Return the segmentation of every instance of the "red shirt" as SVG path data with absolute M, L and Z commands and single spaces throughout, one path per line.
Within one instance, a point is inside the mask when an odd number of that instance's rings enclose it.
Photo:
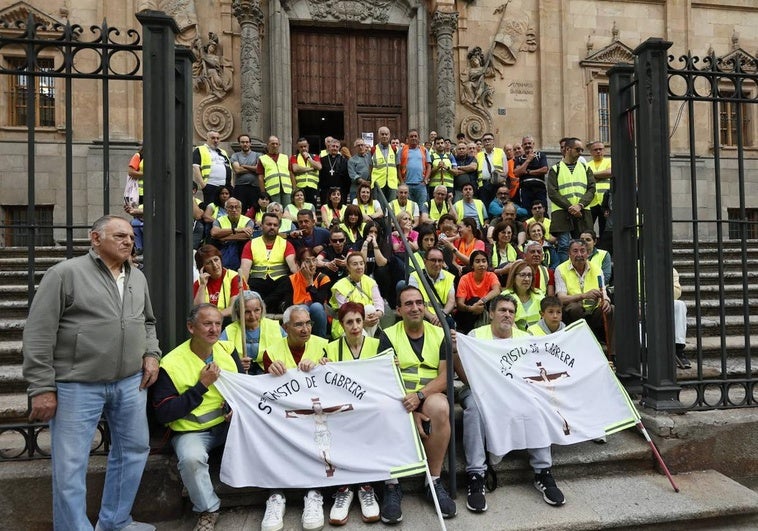
M 224 308 L 228 307 L 231 303 L 232 298 L 239 294 L 239 287 L 238 274 L 234 273 L 231 280 L 230 293 L 221 293 L 223 285 L 223 280 L 227 273 L 227 269 L 222 269 L 222 275 L 217 279 L 213 279 L 209 277 L 207 283 L 207 289 L 209 296 L 209 302 L 215 306 L 218 306 L 219 300 L 222 299 L 225 305 Z M 196 296 L 199 288 L 199 281 L 195 281 L 193 285 L 193 298 Z M 248 288 L 243 278 L 243 290 Z
M 252 261 L 251 241 L 247 242 L 243 248 L 241 259 L 247 259 Z M 286 241 L 286 246 L 284 256 L 287 257 L 295 254 L 295 250 L 293 245 L 288 241 Z M 274 243 L 270 243 L 272 244 L 266 243 L 266 248 L 269 250 L 273 249 Z

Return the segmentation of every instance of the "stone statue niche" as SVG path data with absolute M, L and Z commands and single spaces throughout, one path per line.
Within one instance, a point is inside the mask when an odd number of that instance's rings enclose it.
M 207 94 L 195 107 L 194 118 L 194 126 L 198 136 L 203 137 L 208 130 L 217 130 L 220 134 L 221 140 L 227 139 L 232 133 L 234 126 L 233 116 L 227 108 L 219 103 L 229 92 L 233 86 L 233 67 L 231 61 L 223 57 L 217 33 L 209 32 L 207 43 L 203 44 L 202 37 L 198 36 L 192 41 L 192 50 L 196 58 L 192 68 L 193 72 L 193 87 L 195 91 Z

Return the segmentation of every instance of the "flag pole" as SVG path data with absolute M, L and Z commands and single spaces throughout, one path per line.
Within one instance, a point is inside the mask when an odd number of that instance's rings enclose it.
M 658 463 L 664 472 L 668 479 L 671 485 L 675 492 L 680 492 L 679 488 L 675 483 L 667 467 L 654 443 L 648 433 L 641 420 L 637 421 L 637 426 L 650 446 Z
M 438 518 L 441 530 L 446 531 L 446 526 L 443 519 L 437 496 L 432 479 L 431 473 L 429 468 L 428 461 L 425 460 L 425 467 L 426 477 L 429 487 L 434 503 L 435 508 Z
M 612 347 L 612 331 L 610 328 L 607 315 L 605 311 L 601 309 L 603 323 L 606 343 L 607 355 L 609 362 L 614 363 L 614 353 Z M 610 301 L 607 294 L 604 278 L 602 274 L 597 276 L 602 296 L 602 300 L 610 305 Z
M 242 348 L 243 352 L 238 353 L 241 362 L 243 358 L 248 358 L 245 323 L 245 311 L 244 288 L 244 282 L 239 269 L 238 272 L 238 296 L 237 298 L 239 303 L 238 316 L 239 324 L 240 324 Z M 249 374 L 249 367 L 245 372 Z

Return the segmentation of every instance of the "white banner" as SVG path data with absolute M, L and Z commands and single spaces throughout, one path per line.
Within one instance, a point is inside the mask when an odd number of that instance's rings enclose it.
M 250 376 L 223 371 L 216 385 L 233 411 L 232 419 L 222 460 L 220 477 L 223 482 L 234 487 L 254 486 L 266 488 L 302 488 L 359 484 L 422 473 L 426 470 L 425 455 L 411 416 L 403 407 L 404 387 L 391 355 L 369 359 L 325 364 L 306 373 L 294 369 L 279 377 L 268 375 Z
M 640 417 L 609 365 L 600 347 L 586 322 L 582 320 L 552 335 L 513 339 L 485 340 L 457 335 L 457 348 L 475 399 L 484 419 L 488 453 L 501 457 L 514 449 L 541 448 L 553 444 L 566 445 L 593 439 L 634 426 Z

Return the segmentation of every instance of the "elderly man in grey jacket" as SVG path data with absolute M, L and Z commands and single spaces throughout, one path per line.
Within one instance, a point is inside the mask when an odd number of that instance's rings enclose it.
M 154 526 L 133 521 L 130 514 L 149 451 L 149 436 L 146 415 L 147 388 L 157 379 L 160 354 L 146 278 L 128 262 L 134 243 L 132 227 L 125 219 L 106 215 L 94 223 L 90 232 L 91 249 L 87 255 L 71 259 L 54 266 L 44 275 L 32 304 L 23 337 L 23 370 L 31 400 L 30 421 L 50 422 L 53 477 L 53 517 L 55 530 L 92 530 L 86 511 L 86 477 L 90 447 L 100 416 L 105 415 L 109 425 L 111 444 L 103 493 L 96 530 L 151 531 Z

